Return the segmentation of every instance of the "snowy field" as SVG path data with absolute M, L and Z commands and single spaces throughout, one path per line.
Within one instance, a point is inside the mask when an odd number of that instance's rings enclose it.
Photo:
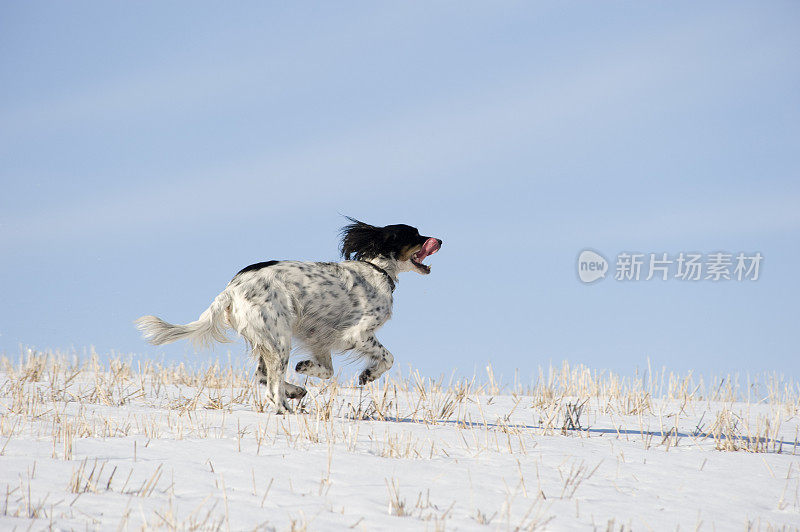
M 656 372 L 629 379 L 576 366 L 542 369 L 537 382 L 498 384 L 491 374 L 469 381 L 429 380 L 413 372 L 358 389 L 349 382 L 307 382 L 309 393 L 295 413 L 279 417 L 270 412 L 253 381 L 251 369 L 214 365 L 199 369 L 160 366 L 134 357 L 78 364 L 53 355 L 31 354 L 20 359 L 0 361 L 0 530 L 133 530 L 142 528 L 240 530 L 797 530 L 800 526 L 799 388 L 779 378 L 718 378 L 707 381 Z

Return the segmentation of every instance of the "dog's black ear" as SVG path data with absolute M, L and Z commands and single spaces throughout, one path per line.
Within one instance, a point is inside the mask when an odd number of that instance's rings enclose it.
M 373 258 L 379 255 L 383 244 L 383 236 L 381 228 L 370 225 L 350 217 L 346 218 L 352 222 L 341 229 L 341 254 L 347 260 L 355 259 L 356 260 Z

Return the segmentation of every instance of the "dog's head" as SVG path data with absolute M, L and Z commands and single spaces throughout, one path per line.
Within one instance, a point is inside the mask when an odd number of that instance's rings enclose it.
M 348 217 L 352 223 L 342 228 L 342 235 L 341 252 L 345 259 L 366 260 L 378 258 L 397 261 L 397 271 L 415 271 L 421 274 L 428 274 L 431 270 L 430 266 L 421 263 L 426 257 L 437 252 L 442 245 L 442 241 L 433 237 L 421 236 L 416 228 L 403 224 L 398 224 L 381 227 L 376 227 Z

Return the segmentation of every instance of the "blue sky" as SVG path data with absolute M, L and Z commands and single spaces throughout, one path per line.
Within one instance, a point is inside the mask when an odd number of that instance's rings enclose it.
M 179 360 L 206 360 L 230 351 L 236 360 L 246 357 L 242 343 L 194 355 L 186 344 L 153 348 L 141 340 L 131 321 L 143 314 L 156 314 L 173 323 L 193 321 L 241 266 L 268 259 L 334 260 L 337 256 L 337 233 L 345 213 L 375 224 L 408 223 L 445 241 L 428 278 L 405 273 L 396 292 L 395 316 L 378 335 L 403 368 L 410 364 L 427 374 L 471 373 L 490 362 L 505 375 L 531 376 L 539 365 L 566 360 L 630 374 L 648 365 L 707 373 L 775 371 L 800 378 L 797 336 L 800 252 L 800 62 L 800 5 L 793 2 L 745 3 L 427 3 L 135 3 L 4 3 L 0 9 L 0 260 L 0 351 L 16 356 L 20 346 L 82 352 L 86 348 Z M 619 252 L 761 252 L 765 259 L 757 282 L 618 282 L 610 278 L 584 286 L 576 276 L 576 257 L 588 247 L 613 260 Z

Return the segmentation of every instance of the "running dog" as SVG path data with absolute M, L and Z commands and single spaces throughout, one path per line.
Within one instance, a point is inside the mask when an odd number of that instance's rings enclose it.
M 173 325 L 153 316 L 144 316 L 135 321 L 146 339 L 156 346 L 188 338 L 199 348 L 214 342 L 230 342 L 224 332 L 231 327 L 246 340 L 258 362 L 258 381 L 267 387 L 267 396 L 279 414 L 291 410 L 288 399 L 301 398 L 307 393 L 304 388 L 285 382 L 285 376 L 294 339 L 311 356 L 295 365 L 298 373 L 325 379 L 333 375 L 331 353 L 351 351 L 356 357 L 366 359 L 367 365 L 358 378 L 361 385 L 377 379 L 393 365 L 393 355 L 375 338 L 375 331 L 391 318 L 394 292 L 399 273 L 411 271 L 426 275 L 432 270 L 422 260 L 438 251 L 443 243 L 440 239 L 421 235 L 416 228 L 402 224 L 378 227 L 348 217 L 351 223 L 342 229 L 341 254 L 345 260 L 338 262 L 269 261 L 251 265 L 239 271 L 196 321 L 185 325 Z

